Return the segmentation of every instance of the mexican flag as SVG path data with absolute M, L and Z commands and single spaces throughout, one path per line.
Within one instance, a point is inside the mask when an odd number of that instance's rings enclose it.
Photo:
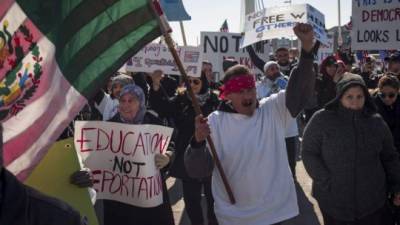
M 157 1 L 145 0 L 109 0 L 105 1 L 91 0 L 0 0 L 0 116 L 4 129 L 3 135 L 4 165 L 21 180 L 24 180 L 75 116 L 111 75 L 116 71 L 133 55 L 145 45 L 165 32 L 168 28 Z

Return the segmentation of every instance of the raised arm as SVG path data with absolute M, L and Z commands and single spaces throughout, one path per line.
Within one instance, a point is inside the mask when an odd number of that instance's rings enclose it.
M 251 60 L 254 65 L 261 71 L 263 71 L 263 68 L 265 64 L 265 61 L 264 61 L 259 57 L 258 56 L 254 50 L 255 49 L 251 46 L 253 45 L 250 45 L 246 47 L 246 49 L 249 54 Z
M 297 66 L 292 70 L 286 91 L 286 106 L 289 111 L 293 117 L 296 117 L 304 108 L 308 100 L 312 97 L 314 89 L 316 77 L 316 72 L 313 67 L 314 55 L 317 50 L 318 46 L 314 46 L 314 38 L 313 29 L 311 25 L 302 23 L 298 23 L 294 28 L 294 32 L 302 44 L 302 48 L 299 62 Z

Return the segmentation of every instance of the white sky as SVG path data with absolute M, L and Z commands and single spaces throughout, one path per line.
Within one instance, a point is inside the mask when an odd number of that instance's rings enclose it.
M 241 0 L 182 0 L 188 14 L 192 17 L 192 21 L 184 21 L 184 26 L 188 45 L 197 45 L 197 42 L 200 42 L 200 31 L 218 31 L 225 19 L 228 19 L 229 32 L 238 32 L 240 24 L 240 10 Z M 292 4 L 302 4 L 307 3 L 315 7 L 325 15 L 325 20 L 326 28 L 330 28 L 338 25 L 338 0 L 292 0 Z M 341 0 L 341 21 L 342 25 L 347 23 L 350 21 L 351 11 L 351 4 L 352 0 Z M 179 45 L 183 44 L 180 27 L 178 22 L 170 22 L 173 32 L 173 38 Z M 286 5 L 284 0 L 264 0 L 264 6 L 269 7 Z

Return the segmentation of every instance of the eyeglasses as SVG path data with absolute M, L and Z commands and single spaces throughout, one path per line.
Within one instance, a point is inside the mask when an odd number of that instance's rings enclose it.
M 378 92 L 378 96 L 382 99 L 385 99 L 387 97 L 391 99 L 395 97 L 397 94 L 395 93 L 384 93 L 380 92 L 379 94 Z
M 188 79 L 189 84 L 199 85 L 201 82 L 199 79 Z

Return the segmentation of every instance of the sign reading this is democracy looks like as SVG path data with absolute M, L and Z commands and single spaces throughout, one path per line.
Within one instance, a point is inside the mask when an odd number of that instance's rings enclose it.
M 398 49 L 400 46 L 400 0 L 372 0 L 368 1 L 358 0 L 353 0 L 352 13 L 352 21 L 353 25 L 352 36 L 352 50 L 387 50 Z
M 82 159 L 84 166 L 90 168 L 93 174 L 94 186 L 97 192 L 97 199 L 102 199 L 113 200 L 140 207 L 154 207 L 163 203 L 163 181 L 159 170 L 156 168 L 154 158 L 157 153 L 164 153 L 168 146 L 172 133 L 172 129 L 167 127 L 152 125 L 133 125 L 117 123 L 97 121 L 76 121 L 75 126 L 74 146 L 76 150 Z
M 315 8 L 308 4 L 302 4 L 300 5 L 295 5 L 279 7 L 268 8 L 246 15 L 245 22 L 245 35 L 241 46 L 244 47 L 263 40 L 286 37 L 294 37 L 293 27 L 299 22 L 311 24 L 313 26 L 316 39 L 322 43 L 327 45 L 327 35 L 325 29 L 325 18 L 323 14 Z
M 151 73 L 157 70 L 162 70 L 165 74 L 180 75 L 179 70 L 167 46 L 163 44 L 159 44 L 151 43 L 146 46 L 142 49 L 134 56 L 129 59 L 125 65 L 125 69 L 129 72 L 144 72 Z M 202 60 L 201 53 L 200 49 L 198 47 L 188 46 L 178 47 L 176 49 L 179 56 L 183 64 L 186 71 L 189 76 L 200 77 L 201 73 Z
M 242 37 L 240 33 L 214 32 L 201 32 L 201 49 L 203 57 L 203 60 L 210 61 L 213 65 L 213 71 L 220 77 L 217 77 L 218 80 L 222 79 L 224 74 L 223 67 L 223 59 L 231 59 L 235 60 L 240 64 L 245 65 L 250 68 L 253 74 L 263 74 L 262 71 L 258 70 L 254 65 L 251 60 L 248 53 L 245 48 L 241 49 L 240 46 L 241 39 Z M 265 44 L 259 43 L 259 47 L 253 46 L 255 50 L 258 55 L 262 60 L 267 61 L 269 56 L 270 50 L 269 44 Z

